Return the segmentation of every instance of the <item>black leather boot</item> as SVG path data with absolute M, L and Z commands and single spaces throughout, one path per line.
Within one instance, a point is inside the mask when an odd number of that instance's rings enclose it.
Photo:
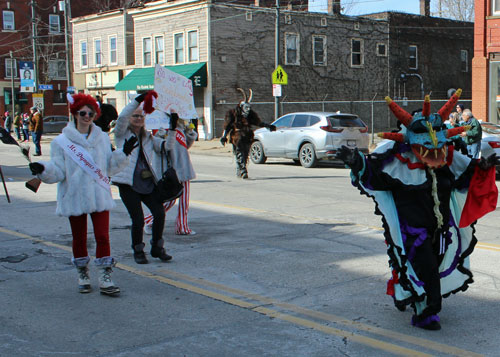
M 148 261 L 144 252 L 145 243 L 141 243 L 140 244 L 133 246 L 133 253 L 134 259 L 137 264 L 146 264 L 149 262 Z
M 168 261 L 172 259 L 172 256 L 168 255 L 163 247 L 164 241 L 165 240 L 161 239 L 157 241 L 151 241 L 151 256 L 155 258 L 158 258 L 163 261 Z

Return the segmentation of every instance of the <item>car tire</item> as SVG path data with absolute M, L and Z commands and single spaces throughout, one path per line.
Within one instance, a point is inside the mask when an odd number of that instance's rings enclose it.
M 318 162 L 318 160 L 316 156 L 314 146 L 310 143 L 306 143 L 301 146 L 299 152 L 299 157 L 300 163 L 303 167 L 308 168 L 312 168 L 316 166 Z
M 250 155 L 251 161 L 255 164 L 263 164 L 266 162 L 267 158 L 264 153 L 264 150 L 262 144 L 258 141 L 254 141 L 251 146 L 250 151 Z

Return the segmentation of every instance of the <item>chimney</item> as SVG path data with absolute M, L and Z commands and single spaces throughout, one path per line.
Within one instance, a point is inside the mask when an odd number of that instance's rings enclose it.
M 430 0 L 420 0 L 420 15 L 422 15 L 428 17 L 430 16 Z
M 341 3 L 340 5 L 341 0 L 328 0 L 328 14 L 340 14 L 341 8 Z

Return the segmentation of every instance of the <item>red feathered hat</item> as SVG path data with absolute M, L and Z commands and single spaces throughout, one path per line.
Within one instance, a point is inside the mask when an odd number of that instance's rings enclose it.
M 98 104 L 96 100 L 91 96 L 86 94 L 80 93 L 72 95 L 71 96 L 68 92 L 67 96 L 68 102 L 70 106 L 70 112 L 74 115 L 84 106 L 88 106 L 94 109 L 95 113 L 95 118 L 100 117 L 100 109 Z

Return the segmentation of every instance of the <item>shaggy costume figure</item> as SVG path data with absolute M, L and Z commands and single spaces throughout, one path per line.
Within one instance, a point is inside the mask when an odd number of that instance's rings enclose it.
M 496 208 L 498 192 L 495 183 L 494 155 L 488 159 L 474 160 L 454 150 L 449 139 L 468 128 L 443 129 L 442 118 L 447 118 L 459 97 L 461 90 L 456 93 L 436 114 L 430 114 L 430 101 L 427 95 L 423 111 L 412 116 L 386 97 L 390 108 L 406 129 L 406 133 L 384 133 L 379 136 L 396 141 L 381 147 L 370 155 L 365 156 L 344 146 L 337 155 L 351 168 L 352 183 L 364 194 L 372 198 L 376 205 L 376 213 L 382 216 L 384 231 L 392 276 L 388 283 L 387 293 L 393 297 L 396 307 L 402 311 L 410 304 L 416 312 L 411 321 L 414 326 L 434 330 L 440 329 L 438 313 L 441 309 L 442 298 L 459 291 L 465 291 L 473 280 L 469 265 L 469 257 L 476 243 L 474 224 L 477 219 Z
M 254 133 L 251 126 L 264 127 L 269 128 L 270 131 L 276 131 L 276 126 L 263 123 L 256 112 L 252 110 L 249 104 L 252 98 L 252 91 L 250 88 L 248 101 L 245 92 L 240 88 L 236 88 L 242 92 L 244 98 L 235 109 L 229 110 L 226 114 L 224 126 L 224 132 L 221 141 L 222 145 L 226 145 L 228 133 L 233 147 L 233 154 L 235 155 L 237 168 L 236 176 L 244 179 L 248 178 L 248 174 L 246 166 L 248 161 L 248 156 L 251 145 L 253 141 Z

